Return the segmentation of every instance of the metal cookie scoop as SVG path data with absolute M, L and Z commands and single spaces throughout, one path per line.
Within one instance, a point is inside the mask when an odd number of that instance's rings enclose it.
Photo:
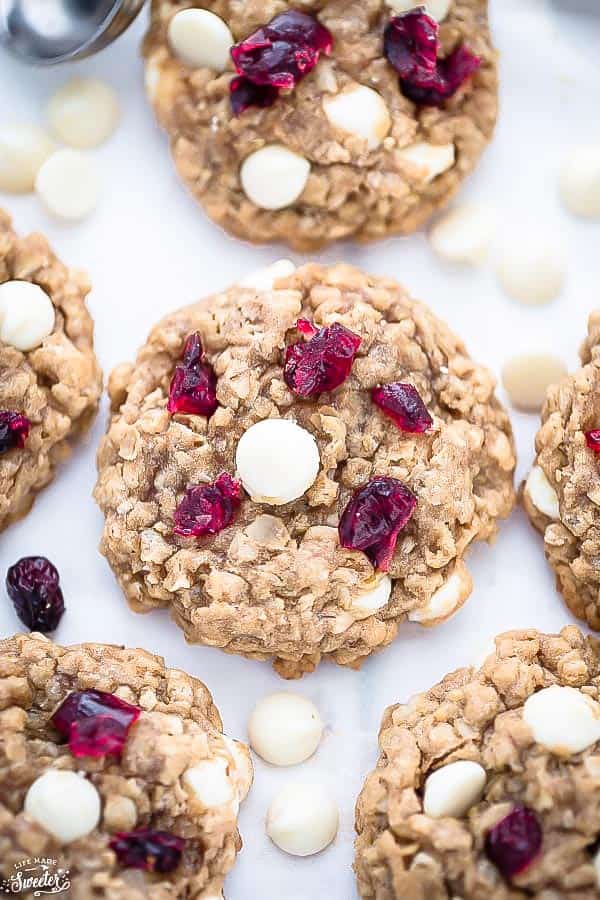
M 53 65 L 61 62 L 79 59 L 90 55 L 105 47 L 121 34 L 135 18 L 143 5 L 144 0 L 0 0 L 0 43 L 13 53 L 30 63 L 38 65 Z

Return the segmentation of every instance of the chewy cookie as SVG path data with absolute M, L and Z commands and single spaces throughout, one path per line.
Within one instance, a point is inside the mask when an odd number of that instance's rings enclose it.
M 532 523 L 543 534 L 545 554 L 556 575 L 557 585 L 571 611 L 596 630 L 600 629 L 600 479 L 597 455 L 600 451 L 600 311 L 595 311 L 589 318 L 587 337 L 581 349 L 582 369 L 549 388 L 542 412 L 542 423 L 536 437 L 536 460 L 523 489 L 523 502 Z
M 59 647 L 37 633 L 0 641 L 0 875 L 8 881 L 23 858 L 53 858 L 69 873 L 72 895 L 80 900 L 103 898 L 114 900 L 174 900 L 178 898 L 221 900 L 224 877 L 232 867 L 241 842 L 237 827 L 237 810 L 252 782 L 252 766 L 247 746 L 223 736 L 220 716 L 205 685 L 181 671 L 166 668 L 161 658 L 142 650 L 97 644 Z
M 493 376 L 469 358 L 462 343 L 424 306 L 393 281 L 371 277 L 348 265 L 295 267 L 283 262 L 220 294 L 171 314 L 154 328 L 135 362 L 118 367 L 110 377 L 111 421 L 99 451 L 99 475 L 95 496 L 106 517 L 101 547 L 134 610 L 168 607 L 188 639 L 256 658 L 276 657 L 276 669 L 287 678 L 313 670 L 323 655 L 354 668 L 374 650 L 391 642 L 404 619 L 434 626 L 454 613 L 469 595 L 472 583 L 462 557 L 472 541 L 494 537 L 498 517 L 507 516 L 513 504 L 512 476 L 515 460 L 508 416 L 495 397 Z
M 474 166 L 493 133 L 497 111 L 497 61 L 487 25 L 487 0 L 430 0 L 425 8 L 405 0 L 306 0 L 300 5 L 279 0 L 180 2 L 176 0 L 152 0 L 152 24 L 144 44 L 147 90 L 158 120 L 168 134 L 177 171 L 211 218 L 234 235 L 255 242 L 282 240 L 300 250 L 315 249 L 342 237 L 365 241 L 414 231 L 437 209 L 446 204 Z
M 360 897 L 381 900 L 479 900 L 525 900 L 594 900 L 599 896 L 600 860 L 598 841 L 600 834 L 600 645 L 571 625 L 554 636 L 531 630 L 509 632 L 496 638 L 494 650 L 479 669 L 471 667 L 453 672 L 433 688 L 385 711 L 379 736 L 380 757 L 376 768 L 367 778 L 356 807 L 356 868 Z
M 28 513 L 38 491 L 51 482 L 56 466 L 68 456 L 70 443 L 88 427 L 96 413 L 102 386 L 102 377 L 93 349 L 93 324 L 84 302 L 90 288 L 85 274 L 68 268 L 57 259 L 42 236 L 36 233 L 20 239 L 12 230 L 9 216 L 0 210 L 0 530 Z

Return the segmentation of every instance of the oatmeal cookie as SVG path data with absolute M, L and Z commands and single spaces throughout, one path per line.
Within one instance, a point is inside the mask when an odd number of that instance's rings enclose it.
M 51 858 L 69 872 L 72 896 L 82 900 L 174 900 L 178 898 L 212 900 L 222 897 L 223 879 L 234 863 L 241 841 L 237 827 L 237 810 L 252 781 L 252 766 L 247 746 L 223 736 L 220 716 L 205 685 L 181 671 L 166 668 L 162 658 L 141 650 L 94 643 L 62 648 L 37 633 L 0 640 L 0 876 L 9 880 L 23 858 Z
M 153 0 L 151 26 L 144 43 L 147 91 L 159 123 L 167 131 L 177 172 L 211 218 L 233 235 L 258 243 L 282 239 L 298 250 L 311 250 L 343 237 L 367 241 L 416 230 L 436 210 L 448 203 L 472 169 L 492 136 L 497 113 L 497 65 L 487 23 L 487 0 L 430 0 L 427 9 L 440 23 L 406 0 L 305 0 L 300 4 L 277 0 L 202 0 Z
M 549 388 L 542 412 L 542 423 L 536 437 L 536 460 L 522 492 L 524 505 L 534 526 L 543 534 L 545 554 L 556 575 L 557 585 L 572 613 L 585 621 L 594 629 L 600 630 L 600 475 L 597 455 L 600 449 L 600 366 L 600 310 L 589 317 L 588 335 L 581 349 L 582 369 Z
M 509 632 L 496 638 L 495 647 L 480 668 L 462 668 L 448 675 L 435 687 L 385 711 L 379 735 L 380 757 L 375 770 L 367 777 L 356 806 L 356 869 L 360 897 L 381 900 L 518 900 L 531 897 L 540 900 L 593 900 L 599 896 L 600 859 L 597 855 L 600 830 L 600 645 L 571 625 L 554 636 L 531 630 Z
M 52 480 L 56 466 L 68 456 L 70 443 L 88 428 L 97 410 L 103 378 L 93 351 L 93 324 L 84 302 L 90 288 L 83 272 L 69 269 L 58 260 L 42 236 L 36 233 L 20 239 L 12 230 L 10 218 L 0 210 L 0 530 L 28 512 L 38 492 Z
M 154 328 L 134 363 L 119 366 L 110 377 L 111 420 L 98 454 L 99 478 L 94 494 L 106 518 L 101 546 L 133 610 L 168 607 L 188 639 L 259 659 L 275 656 L 279 674 L 294 678 L 314 669 L 323 655 L 355 668 L 373 651 L 390 643 L 405 618 L 433 626 L 455 612 L 469 595 L 471 581 L 462 557 L 473 540 L 493 538 L 498 518 L 508 514 L 513 504 L 514 449 L 508 416 L 495 397 L 493 375 L 470 359 L 463 345 L 438 318 L 394 281 L 372 277 L 348 265 L 295 267 L 281 263 L 239 285 L 168 316 Z

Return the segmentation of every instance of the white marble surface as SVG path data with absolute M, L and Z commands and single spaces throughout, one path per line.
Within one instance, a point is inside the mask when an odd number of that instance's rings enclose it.
M 552 348 L 574 367 L 588 312 L 600 301 L 600 224 L 580 223 L 560 211 L 555 176 L 564 149 L 573 142 L 600 138 L 598 107 L 600 24 L 577 16 L 553 19 L 544 0 L 491 0 L 495 39 L 501 51 L 502 101 L 498 135 L 463 195 L 497 207 L 502 233 L 523 222 L 557 231 L 567 247 L 569 271 L 565 293 L 549 307 L 522 308 L 502 295 L 490 270 L 472 272 L 443 267 L 431 254 L 423 234 L 363 248 L 340 245 L 320 256 L 325 261 L 344 259 L 403 281 L 464 337 L 473 355 L 499 372 L 506 357 L 517 351 Z M 391 647 L 365 664 L 360 674 L 327 664 L 294 687 L 316 701 L 328 726 L 317 757 L 301 767 L 277 770 L 257 762 L 255 786 L 242 812 L 241 827 L 245 845 L 227 885 L 228 900 L 347 900 L 356 896 L 352 872 L 353 804 L 364 775 L 374 762 L 378 724 L 384 707 L 434 683 L 440 676 L 472 659 L 492 634 L 508 628 L 533 625 L 552 630 L 572 621 L 556 594 L 539 539 L 517 509 L 492 548 L 477 546 L 469 557 L 475 586 L 471 600 L 453 620 L 432 632 L 409 625 Z M 0 120 L 41 119 L 45 98 L 72 73 L 99 75 L 117 87 L 125 115 L 115 138 L 94 153 L 103 185 L 101 204 L 93 218 L 81 225 L 65 226 L 49 220 L 34 197 L 1 197 L 20 231 L 42 229 L 66 262 L 88 268 L 95 287 L 89 304 L 96 320 L 97 350 L 105 372 L 132 355 L 154 321 L 171 309 L 203 295 L 284 254 L 280 248 L 253 248 L 230 239 L 204 217 L 179 185 L 167 157 L 166 144 L 145 103 L 138 46 L 144 25 L 144 15 L 125 37 L 98 58 L 54 71 L 31 71 L 0 53 Z M 62 642 L 101 641 L 142 645 L 206 681 L 214 694 L 229 733 L 243 738 L 247 716 L 257 698 L 283 685 L 268 666 L 200 647 L 188 647 L 164 613 L 136 616 L 126 608 L 106 563 L 97 551 L 102 519 L 90 496 L 95 476 L 94 450 L 107 418 L 104 407 L 89 439 L 36 503 L 30 516 L 0 537 L 0 574 L 22 554 L 46 554 L 60 569 L 68 609 L 56 637 Z M 263 822 L 270 796 L 291 779 L 321 780 L 337 794 L 341 808 L 341 829 L 334 846 L 315 858 L 297 860 L 278 852 L 265 838 Z M 513 415 L 519 450 L 519 480 L 529 468 L 536 417 Z M 0 636 L 19 628 L 4 592 L 0 590 Z

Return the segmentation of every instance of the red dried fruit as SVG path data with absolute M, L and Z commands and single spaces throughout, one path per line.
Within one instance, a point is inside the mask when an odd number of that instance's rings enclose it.
M 91 689 L 70 693 L 52 716 L 51 721 L 55 728 L 68 739 L 69 748 L 75 757 L 88 756 L 97 758 L 109 755 L 118 756 L 122 753 L 130 727 L 136 722 L 141 713 L 141 709 L 128 703 L 111 693 Z
M 31 423 L 26 417 L 16 412 L 8 410 L 0 410 L 0 454 L 15 448 L 23 448 L 30 431 Z
M 338 528 L 341 545 L 346 548 L 363 551 L 376 569 L 388 572 L 396 545 L 398 535 L 410 520 L 417 504 L 417 499 L 410 489 L 395 478 L 384 476 L 377 476 L 356 492 L 343 511 Z
M 187 338 L 184 349 L 182 363 L 177 366 L 170 385 L 169 396 L 167 408 L 170 413 L 182 413 L 209 417 L 216 410 L 218 403 L 216 396 L 216 389 L 217 379 L 211 365 L 205 360 L 201 341 L 199 333 L 194 333 Z
M 459 47 L 447 58 L 439 61 L 435 80 L 428 86 L 405 83 L 401 84 L 402 93 L 417 104 L 427 106 L 440 106 L 445 100 L 454 95 L 461 86 L 481 65 L 481 60 L 464 45 Z
M 310 337 L 308 341 L 301 341 L 286 347 L 284 366 L 284 379 L 289 388 L 295 393 L 304 398 L 315 396 L 338 387 L 348 378 L 355 357 L 361 343 L 361 338 L 341 324 L 336 323 L 318 330 L 307 320 L 299 319 L 296 327 L 301 333 Z
M 24 557 L 8 569 L 6 580 L 7 591 L 19 618 L 27 628 L 44 633 L 55 631 L 65 610 L 63 595 L 59 583 L 59 574 L 54 565 L 44 557 Z
M 388 417 L 392 419 L 400 430 L 411 433 L 422 433 L 428 430 L 432 425 L 433 421 L 418 392 L 413 385 L 399 382 L 394 382 L 373 389 L 372 394 L 373 401 Z
M 231 524 L 235 511 L 241 502 L 242 492 L 241 483 L 224 472 L 219 475 L 213 483 L 189 486 L 174 515 L 174 533 L 183 536 L 203 536 L 208 534 L 215 535 Z
M 230 83 L 230 97 L 233 114 L 239 116 L 250 107 L 267 108 L 273 105 L 279 95 L 278 89 L 270 85 L 256 85 L 244 76 L 237 76 Z
M 542 846 L 542 830 L 540 822 L 536 814 L 532 809 L 522 806 L 516 806 L 509 814 L 488 831 L 485 841 L 485 851 L 487 856 L 496 866 L 505 878 L 509 879 L 522 872 L 529 867 L 539 854 Z
M 594 429 L 589 431 L 585 432 L 586 443 L 589 449 L 596 453 L 600 453 L 600 429 Z
M 166 874 L 175 870 L 180 863 L 186 840 L 183 838 L 165 831 L 156 831 L 149 829 L 140 829 L 130 832 L 117 832 L 112 838 L 109 844 L 110 849 L 114 852 L 120 865 L 127 868 L 134 868 L 156 873 Z

